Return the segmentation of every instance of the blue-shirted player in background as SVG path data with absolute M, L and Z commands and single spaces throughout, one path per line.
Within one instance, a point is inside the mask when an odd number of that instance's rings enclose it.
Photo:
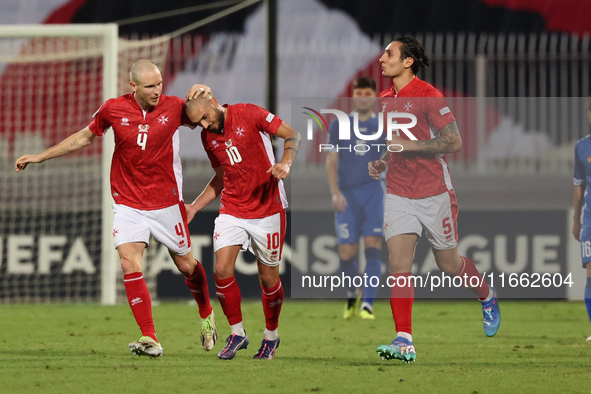
M 381 158 L 385 150 L 385 145 L 378 147 L 372 144 L 385 144 L 385 132 L 378 140 L 370 141 L 358 140 L 353 131 L 354 120 L 351 113 L 351 141 L 339 141 L 338 121 L 334 121 L 330 124 L 328 142 L 335 148 L 326 155 L 326 171 L 332 197 L 332 203 L 335 209 L 335 224 L 339 245 L 340 271 L 351 278 L 359 274 L 357 260 L 360 235 L 364 237 L 366 264 L 365 274 L 369 277 L 381 277 L 381 248 L 383 236 L 384 200 L 384 190 L 381 182 L 375 182 L 368 176 L 367 167 L 369 162 Z M 365 135 L 374 135 L 378 129 L 378 116 L 371 110 L 376 98 L 376 83 L 371 77 L 360 77 L 354 82 L 353 99 L 359 122 L 358 127 L 359 132 Z M 363 298 L 359 314 L 362 319 L 375 319 L 373 312 L 373 304 L 378 288 L 369 286 L 369 278 L 363 290 Z M 359 296 L 356 288 L 350 287 L 347 291 L 347 303 L 344 314 L 344 319 L 348 319 L 357 313 Z M 362 144 L 370 147 L 369 151 L 365 148 Z M 358 145 L 358 152 L 354 149 Z
M 591 194 L 589 193 L 591 182 L 591 135 L 579 140 L 575 146 L 574 194 L 574 217 L 573 234 L 577 240 L 581 242 L 581 249 L 582 263 L 587 272 L 587 278 L 584 296 L 589 319 L 591 320 L 591 263 L 591 222 Z M 587 115 L 591 123 L 591 97 L 587 99 Z M 591 343 L 591 336 L 587 338 L 587 342 Z

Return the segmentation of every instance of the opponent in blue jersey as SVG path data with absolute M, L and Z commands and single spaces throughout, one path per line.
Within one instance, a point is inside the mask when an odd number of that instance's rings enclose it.
M 384 202 L 384 191 L 381 182 L 375 182 L 368 176 L 367 167 L 369 162 L 380 158 L 385 150 L 385 132 L 378 140 L 370 141 L 358 140 L 353 131 L 354 119 L 351 114 L 351 141 L 339 140 L 338 121 L 334 121 L 330 124 L 328 143 L 334 147 L 331 151 L 327 152 L 326 163 L 327 176 L 332 197 L 332 203 L 335 209 L 335 224 L 339 245 L 340 269 L 346 275 L 352 278 L 359 274 L 357 263 L 359 237 L 364 236 L 366 264 L 365 273 L 368 279 L 363 282 L 368 285 L 363 288 L 363 300 L 359 314 L 362 319 L 375 319 L 373 312 L 373 304 L 378 288 L 370 286 L 370 277 L 378 277 L 372 281 L 376 286 L 381 276 L 381 247 L 383 234 Z M 376 83 L 371 77 L 360 77 L 354 83 L 354 111 L 358 113 L 358 131 L 366 135 L 374 135 L 378 129 L 378 117 L 371 111 L 376 95 Z M 347 290 L 348 299 L 343 318 L 347 319 L 356 314 L 358 306 L 357 289 L 352 287 Z
M 588 314 L 591 321 L 591 263 L 591 222 L 591 183 L 591 134 L 577 142 L 575 146 L 574 193 L 574 216 L 573 235 L 581 243 L 581 252 L 583 268 L 586 268 L 587 274 L 587 278 L 585 290 L 585 301 Z M 591 122 L 591 96 L 587 101 L 587 113 Z M 591 335 L 586 341 L 591 343 Z

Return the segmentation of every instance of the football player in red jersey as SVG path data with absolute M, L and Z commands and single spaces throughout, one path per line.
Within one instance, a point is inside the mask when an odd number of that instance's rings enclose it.
M 266 325 L 263 341 L 254 359 L 272 359 L 279 344 L 278 323 L 284 293 L 279 276 L 279 266 L 286 228 L 285 211 L 287 201 L 282 181 L 289 174 L 291 165 L 296 156 L 301 139 L 300 134 L 275 115 L 258 106 L 251 104 L 220 105 L 216 99 L 206 93 L 187 102 L 187 113 L 192 122 L 202 127 L 202 142 L 216 174 L 192 204 L 186 207 L 189 222 L 196 213 L 221 194 L 220 214 L 215 221 L 214 237 L 216 291 L 219 301 L 231 327 L 231 334 L 226 340 L 226 347 L 217 355 L 221 359 L 233 359 L 238 350 L 247 348 L 249 342 L 242 323 L 241 294 L 233 271 L 239 251 L 248 249 L 256 256 Z M 271 142 L 271 135 L 285 139 L 282 161 L 276 163 Z
M 369 163 L 369 174 L 375 179 L 387 168 L 387 192 L 384 225 L 389 257 L 391 294 L 390 302 L 397 332 L 396 337 L 391 345 L 382 345 L 377 348 L 377 354 L 386 359 L 399 359 L 410 362 L 417 359 L 412 336 L 412 307 L 414 296 L 414 288 L 410 275 L 416 245 L 424 227 L 439 268 L 448 275 L 468 278 L 463 283 L 482 301 L 484 331 L 487 336 L 495 335 L 500 325 L 500 314 L 495 293 L 484 281 L 471 260 L 458 254 L 457 247 L 458 234 L 456 225 L 458 208 L 452 181 L 444 155 L 461 150 L 462 143 L 455 119 L 441 92 L 428 83 L 421 80 L 416 75 L 420 69 L 429 66 L 429 61 L 420 42 L 413 38 L 399 37 L 388 45 L 380 59 L 383 77 L 392 78 L 393 86 L 380 94 L 383 112 L 411 113 L 417 120 L 416 126 L 409 130 L 417 140 L 411 140 L 409 136 L 398 132 L 388 143 L 397 147 L 385 153 L 382 159 Z M 477 277 L 478 282 L 469 280 Z
M 109 127 L 113 127 L 115 142 L 111 171 L 111 190 L 115 203 L 113 207 L 115 215 L 113 226 L 114 241 L 121 260 L 127 297 L 137 323 L 142 333 L 140 340 L 129 344 L 130 349 L 135 355 L 162 356 L 163 350 L 156 337 L 152 314 L 150 295 L 141 271 L 143 254 L 151 234 L 168 248 L 174 262 L 179 270 L 185 277 L 185 281 L 198 304 L 202 321 L 201 336 L 202 345 L 205 350 L 212 350 L 217 338 L 213 309 L 210 304 L 206 275 L 202 265 L 193 257 L 185 208 L 182 198 L 182 171 L 180 162 L 178 128 L 182 125 L 192 125 L 185 112 L 185 101 L 178 97 L 162 95 L 162 76 L 157 66 L 149 60 L 142 59 L 135 62 L 130 68 L 130 82 L 133 92 L 105 102 L 94 115 L 89 126 L 72 135 L 58 144 L 37 155 L 25 155 L 16 160 L 16 172 L 24 170 L 29 163 L 39 163 L 80 150 L 92 143 L 96 136 L 103 136 Z

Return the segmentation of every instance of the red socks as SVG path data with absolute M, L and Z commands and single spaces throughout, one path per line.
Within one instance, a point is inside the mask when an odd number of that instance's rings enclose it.
M 143 336 L 148 336 L 157 341 L 152 315 L 151 302 L 151 298 L 143 276 L 142 272 L 137 272 L 125 275 L 124 276 L 124 283 L 128 301 L 137 323 L 139 326 Z
M 412 309 L 414 298 L 414 282 L 410 279 L 411 273 L 407 271 L 407 273 L 392 274 L 388 279 L 391 290 L 390 304 L 397 332 L 405 332 L 412 335 Z
M 270 331 L 276 330 L 278 326 L 278 322 L 283 300 L 284 296 L 284 290 L 281 283 L 281 279 L 279 277 L 277 283 L 273 287 L 266 289 L 261 284 L 262 294 L 262 301 L 266 324 L 266 329 Z
M 198 305 L 200 317 L 204 319 L 208 317 L 212 312 L 206 275 L 205 271 L 201 263 L 196 260 L 197 264 L 190 278 L 185 277 L 185 281 Z
M 462 260 L 462 269 L 455 275 L 463 278 L 466 274 L 466 279 L 463 284 L 466 287 L 472 292 L 477 295 L 478 298 L 482 300 L 487 298 L 489 294 L 490 289 L 487 283 L 483 279 L 481 275 L 476 268 L 473 262 L 469 258 L 462 256 L 460 256 Z M 476 279 L 472 278 L 478 278 L 478 284 L 475 288 L 471 286 L 476 283 Z
M 242 321 L 241 306 L 241 295 L 240 290 L 234 276 L 224 279 L 219 279 L 215 274 L 216 289 L 216 293 L 221 306 L 224 313 L 227 318 L 230 325 L 238 324 Z

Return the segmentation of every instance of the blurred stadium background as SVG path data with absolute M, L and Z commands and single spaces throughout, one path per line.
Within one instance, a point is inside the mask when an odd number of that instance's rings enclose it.
M 418 75 L 442 90 L 447 97 L 461 99 L 466 116 L 463 151 L 448 158 L 460 203 L 460 248 L 484 271 L 570 273 L 583 278 L 577 244 L 570 235 L 571 224 L 573 147 L 576 141 L 591 131 L 585 112 L 585 99 L 591 91 L 590 58 L 591 5 L 588 1 L 562 0 L 422 0 L 411 2 L 394 1 L 276 0 L 260 1 L 217 19 L 224 10 L 245 4 L 240 1 L 74 0 L 0 0 L 0 23 L 8 32 L 14 24 L 65 24 L 114 23 L 118 25 L 118 64 L 115 95 L 126 93 L 129 64 L 139 57 L 150 57 L 163 68 L 165 93 L 182 97 L 193 83 L 208 83 L 221 103 L 249 102 L 268 107 L 288 122 L 292 122 L 292 97 L 335 97 L 351 95 L 351 82 L 359 75 L 371 75 L 382 90 L 392 82 L 381 77 L 378 58 L 391 39 L 402 34 L 416 35 L 423 43 L 433 64 Z M 104 266 L 120 271 L 117 263 L 102 253 L 103 197 L 102 148 L 98 143 L 79 154 L 29 168 L 23 173 L 14 173 L 14 160 L 24 153 L 37 153 L 83 127 L 103 101 L 103 38 L 8 38 L 0 36 L 0 164 L 0 302 L 97 301 L 108 303 L 125 301 L 121 280 L 107 279 L 116 287 L 115 297 L 105 297 Z M 338 262 L 329 192 L 324 173 L 324 157 L 310 149 L 301 152 L 291 176 L 291 213 L 325 218 L 325 226 L 288 242 L 282 272 L 289 279 L 292 256 L 298 255 L 298 270 L 327 275 L 337 272 Z M 185 200 L 194 199 L 212 175 L 197 132 L 181 129 Z M 163 298 L 189 298 L 164 248 L 155 244 L 149 250 L 145 269 L 154 295 Z M 211 234 L 216 205 L 191 224 L 195 256 L 212 268 Z M 255 264 L 246 256 L 236 264 L 245 297 L 259 297 Z M 268 5 L 276 5 L 276 58 L 267 58 Z M 549 298 L 582 298 L 582 278 L 572 287 L 534 295 Z M 424 274 L 433 268 L 424 243 L 417 252 L 416 270 Z M 179 30 L 205 18 L 216 19 L 186 32 Z M 277 78 L 269 78 L 268 59 Z M 267 87 L 270 80 L 272 93 L 269 99 Z

